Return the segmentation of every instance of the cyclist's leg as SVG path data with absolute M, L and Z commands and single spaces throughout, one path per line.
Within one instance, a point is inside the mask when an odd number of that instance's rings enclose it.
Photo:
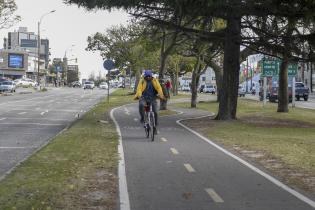
M 152 108 L 154 113 L 155 123 L 156 127 L 158 124 L 158 119 L 157 104 L 157 100 L 153 100 L 152 103 Z
M 140 98 L 139 101 L 139 113 L 141 118 L 140 121 L 142 124 L 144 121 L 144 110 L 145 100 L 142 98 Z

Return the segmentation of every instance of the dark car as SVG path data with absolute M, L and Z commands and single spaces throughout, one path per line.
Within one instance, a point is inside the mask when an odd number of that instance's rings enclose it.
M 309 92 L 309 88 L 305 87 L 305 85 L 301 82 L 296 82 L 295 85 L 295 97 L 298 102 L 302 97 L 306 102 L 308 100 Z M 269 101 L 272 102 L 276 102 L 277 99 L 278 101 L 278 86 L 274 86 L 276 87 L 271 87 L 269 95 Z M 289 102 L 292 102 L 292 88 L 290 84 L 288 88 Z
M 201 85 L 199 89 L 199 91 L 200 93 L 204 91 L 205 85 Z
M 305 100 L 303 101 L 307 101 L 309 96 L 309 93 L 310 91 L 308 87 L 305 87 L 304 83 L 300 82 L 296 82 L 295 85 L 295 96 L 297 101 L 299 101 L 301 97 L 302 98 Z

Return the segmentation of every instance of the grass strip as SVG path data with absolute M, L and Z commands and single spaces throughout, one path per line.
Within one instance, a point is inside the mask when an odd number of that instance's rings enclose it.
M 97 208 L 114 209 L 117 202 L 117 170 L 118 160 L 117 149 L 118 139 L 115 127 L 109 116 L 109 112 L 111 108 L 132 102 L 127 90 L 118 90 L 111 95 L 109 104 L 106 99 L 96 106 L 64 132 L 56 137 L 47 145 L 16 168 L 13 172 L 0 182 L 0 209 L 78 209 Z

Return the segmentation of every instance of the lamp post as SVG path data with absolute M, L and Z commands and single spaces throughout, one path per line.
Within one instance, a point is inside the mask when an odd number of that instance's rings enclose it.
M 37 47 L 38 53 L 37 51 L 38 55 L 38 62 L 37 77 L 37 82 L 40 88 L 40 76 L 39 78 L 40 72 L 40 48 L 41 44 L 40 31 L 40 26 L 43 19 L 46 15 L 50 14 L 55 12 L 57 10 L 53 10 L 49 12 L 42 15 L 38 23 L 38 38 Z

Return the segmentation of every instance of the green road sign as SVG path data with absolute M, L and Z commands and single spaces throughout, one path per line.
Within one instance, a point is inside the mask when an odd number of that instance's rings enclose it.
M 298 67 L 297 63 L 293 63 L 295 64 L 289 64 L 288 67 L 288 74 L 289 76 L 293 76 L 297 75 L 297 71 Z
M 265 76 L 278 76 L 280 71 L 281 60 L 277 59 L 268 59 L 270 58 L 263 60 L 262 65 L 262 75 Z M 288 66 L 288 76 L 295 76 L 297 73 L 298 66 L 297 63 L 290 63 Z
M 279 68 L 280 62 L 276 60 L 263 60 L 263 76 L 274 76 L 279 75 Z

